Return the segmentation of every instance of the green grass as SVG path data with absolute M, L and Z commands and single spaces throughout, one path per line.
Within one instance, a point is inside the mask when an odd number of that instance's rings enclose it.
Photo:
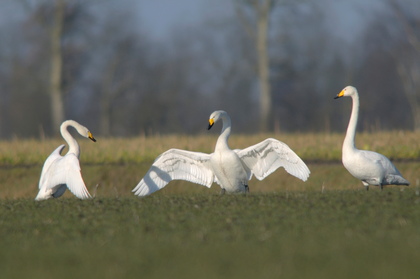
M 307 163 L 311 173 L 308 181 L 304 182 L 286 173 L 284 169 L 280 168 L 262 181 L 258 180 L 254 177 L 249 183 L 251 193 L 268 193 L 290 191 L 309 191 L 334 190 L 358 190 L 363 188 L 362 183 L 350 175 L 341 163 Z M 131 191 L 137 184 L 148 170 L 152 162 L 147 162 L 136 164 L 115 164 L 93 165 L 87 164 L 81 163 L 83 177 L 89 192 L 99 198 L 108 198 L 129 197 L 133 195 Z M 38 191 L 38 182 L 42 166 L 23 166 L 25 167 L 0 168 L 0 199 L 11 199 L 34 198 Z M 215 183 L 210 189 L 206 187 L 184 181 L 172 181 L 168 186 L 153 195 L 176 194 L 216 194 L 220 193 L 220 187 Z M 420 173 L 420 162 L 396 162 L 395 164 L 401 172 L 411 183 L 410 188 L 419 187 Z M 63 197 L 72 197 L 68 190 Z M 372 191 L 376 191 L 379 187 L 371 186 Z
M 3 278 L 251 278 L 419 278 L 420 242 L 420 198 L 415 189 L 403 188 L 388 188 L 382 192 L 378 191 L 349 190 L 284 192 L 271 194 L 229 195 L 221 196 L 214 194 L 154 195 L 141 199 L 133 197 L 121 198 L 102 198 L 86 201 L 65 198 L 38 203 L 28 199 L 4 200 L 0 201 L 0 247 L 1 251 L 0 272 Z

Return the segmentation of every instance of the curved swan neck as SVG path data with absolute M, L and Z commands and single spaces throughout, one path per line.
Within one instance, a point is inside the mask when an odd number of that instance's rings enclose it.
M 343 145 L 343 150 L 345 146 L 346 147 L 354 149 L 355 147 L 354 140 L 355 142 L 355 136 L 358 118 L 359 110 L 359 97 L 357 91 L 355 94 L 351 95 L 352 99 L 352 110 L 347 130 L 345 139 Z
M 72 120 L 67 120 L 62 123 L 60 127 L 60 131 L 62 136 L 67 143 L 69 147 L 69 150 L 67 154 L 72 153 L 76 155 L 79 159 L 80 152 L 80 148 L 77 142 L 69 132 L 67 127 L 71 126 L 77 129 L 77 128 L 81 125 L 76 122 Z
M 215 150 L 219 149 L 224 148 L 222 149 L 229 148 L 228 143 L 228 139 L 230 135 L 231 131 L 231 120 L 229 116 L 226 115 L 222 117 L 222 119 L 223 125 L 221 133 L 217 141 Z

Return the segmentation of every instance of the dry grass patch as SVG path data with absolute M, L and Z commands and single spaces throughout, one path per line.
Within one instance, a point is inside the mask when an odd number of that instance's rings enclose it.
M 160 135 L 147 137 L 121 138 L 97 138 L 98 142 L 93 143 L 78 136 L 78 140 L 82 150 L 81 161 L 88 164 L 140 163 L 153 161 L 159 154 L 171 148 L 176 148 L 211 153 L 214 148 L 218 133 L 207 133 L 193 136 L 183 135 Z M 244 148 L 257 143 L 269 137 L 276 138 L 290 146 L 303 160 L 318 161 L 341 161 L 341 147 L 345 134 L 331 133 L 288 133 L 286 134 L 261 134 L 249 135 L 233 134 L 230 139 L 231 149 Z M 361 149 L 368 149 L 379 152 L 393 159 L 402 160 L 406 159 L 415 160 L 420 159 L 420 133 L 401 131 L 393 131 L 389 132 L 365 133 L 357 134 L 356 146 Z M 60 139 L 50 139 L 42 141 L 32 139 L 24 140 L 0 141 L 0 166 L 33 165 L 42 165 L 47 156 L 59 145 L 65 142 Z

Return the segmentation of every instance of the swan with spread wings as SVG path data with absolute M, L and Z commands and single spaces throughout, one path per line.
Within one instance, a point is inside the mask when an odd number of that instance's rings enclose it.
M 63 144 L 56 148 L 46 160 L 43 167 L 39 183 L 39 191 L 35 199 L 35 200 L 39 201 L 53 198 L 57 198 L 64 194 L 67 188 L 77 197 L 81 199 L 86 199 L 91 197 L 86 187 L 81 174 L 81 170 L 79 160 L 80 152 L 80 148 L 77 142 L 68 131 L 69 126 L 74 127 L 79 134 L 96 142 L 96 140 L 87 128 L 75 121 L 71 120 L 66 120 L 61 124 L 60 129 L 61 134 L 69 146 L 69 150 L 65 156 L 60 155 L 62 151 L 66 146 Z
M 310 172 L 305 163 L 300 159 L 298 155 L 285 144 L 275 139 L 269 138 L 257 144 L 241 150 L 237 149 L 233 150 L 229 148 L 228 141 L 231 131 L 231 120 L 228 114 L 224 111 L 219 110 L 214 112 L 210 115 L 208 130 L 221 119 L 223 123 L 222 131 L 217 141 L 214 153 L 209 154 L 176 149 L 171 149 L 158 156 L 153 164 L 144 177 L 132 191 L 139 196 L 146 196 L 165 187 L 171 180 L 184 180 L 209 187 L 215 182 L 222 188 L 222 193 L 249 192 L 248 182 L 254 175 L 257 179 L 262 180 L 276 170 L 277 168 L 282 167 L 290 174 L 304 181 L 308 179 Z

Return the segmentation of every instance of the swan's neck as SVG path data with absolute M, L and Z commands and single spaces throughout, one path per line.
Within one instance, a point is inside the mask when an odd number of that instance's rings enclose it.
M 231 121 L 229 117 L 224 117 L 223 119 L 222 117 L 223 124 L 222 131 L 217 141 L 215 149 L 216 151 L 222 149 L 229 149 L 228 143 L 228 139 L 230 135 L 231 131 Z
M 351 96 L 352 98 L 352 111 L 349 122 L 346 134 L 343 145 L 343 152 L 346 148 L 346 150 L 354 150 L 355 148 L 355 142 L 354 144 L 357 124 L 359 111 L 359 97 L 357 93 Z
M 63 123 L 60 127 L 60 131 L 62 136 L 67 143 L 69 147 L 69 150 L 67 154 L 72 153 L 76 155 L 79 159 L 80 152 L 80 148 L 77 142 L 69 132 L 68 129 L 69 125 L 70 126 L 76 127 L 74 126 L 77 124 L 73 123 L 75 121 L 68 120 L 64 122 Z

